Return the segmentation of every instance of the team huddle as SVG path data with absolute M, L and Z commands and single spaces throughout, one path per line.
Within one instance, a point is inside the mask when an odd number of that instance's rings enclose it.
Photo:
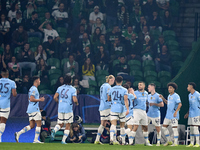
M 141 81 L 138 84 L 138 90 L 135 91 L 126 84 L 122 86 L 123 80 L 121 76 L 114 77 L 113 75 L 109 75 L 106 79 L 106 82 L 100 88 L 100 104 L 99 109 L 101 121 L 94 144 L 102 144 L 100 141 L 100 137 L 103 132 L 108 120 L 111 122 L 110 133 L 110 145 L 126 145 L 125 139 L 127 134 L 129 141 L 129 145 L 134 145 L 134 141 L 138 127 L 141 125 L 146 147 L 147 146 L 153 146 L 149 143 L 148 136 L 148 124 L 151 123 L 155 126 L 157 133 L 157 142 L 156 146 L 160 146 L 161 135 L 160 114 L 160 108 L 167 104 L 167 111 L 162 128 L 167 141 L 163 146 L 178 146 L 178 129 L 179 111 L 182 105 L 179 95 L 175 91 L 178 87 L 175 83 L 171 82 L 167 84 L 169 95 L 167 100 L 155 91 L 156 85 L 152 83 L 148 85 L 148 93 L 145 89 L 145 83 Z M 51 132 L 51 139 L 54 140 L 55 134 L 59 130 L 66 124 L 61 144 L 66 144 L 66 140 L 69 134 L 70 126 L 73 121 L 73 101 L 77 106 L 78 104 L 76 89 L 71 86 L 71 77 L 67 75 L 64 79 L 64 84 L 58 88 L 54 96 L 54 100 L 58 103 L 58 117 L 57 124 Z M 39 102 L 45 101 L 45 98 L 40 96 L 37 88 L 40 84 L 40 78 L 36 76 L 32 78 L 33 86 L 29 89 L 28 98 L 29 102 L 27 110 L 27 113 L 29 117 L 29 124 L 18 132 L 15 133 L 15 141 L 19 143 L 20 135 L 34 128 L 36 123 L 34 143 L 43 143 L 38 140 L 41 129 L 41 115 L 39 107 Z M 9 75 L 8 70 L 2 69 L 1 73 L 2 77 L 0 80 L 0 143 L 1 141 L 1 137 L 5 129 L 6 124 L 10 111 L 10 95 L 17 96 L 15 81 L 8 79 Z M 199 147 L 199 133 L 198 126 L 200 126 L 199 110 L 200 94 L 195 90 L 196 86 L 192 81 L 188 85 L 187 90 L 190 92 L 189 97 L 189 110 L 183 118 L 188 118 L 188 125 L 190 125 L 190 131 L 191 143 L 187 147 Z M 120 123 L 120 133 L 121 143 L 118 142 L 116 138 L 117 130 L 116 128 L 118 119 Z M 170 125 L 172 126 L 174 141 L 170 140 L 169 130 L 166 128 Z M 194 146 L 194 138 L 196 138 L 196 143 Z M 148 113 L 145 112 L 148 105 Z M 115 82 L 115 86 L 111 87 Z M 125 124 L 127 127 L 125 130 Z

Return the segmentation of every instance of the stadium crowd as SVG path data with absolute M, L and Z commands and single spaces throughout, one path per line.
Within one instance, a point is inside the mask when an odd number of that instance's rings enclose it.
M 58 81 L 53 83 L 54 89 L 63 84 L 63 75 L 69 75 L 74 78 L 73 84 L 78 89 L 78 93 L 84 93 L 78 81 L 85 80 L 96 81 L 95 71 L 105 70 L 114 75 L 121 75 L 124 79 L 132 84 L 135 80 L 133 74 L 131 74 L 132 68 L 129 62 L 131 60 L 141 63 L 147 60 L 151 60 L 155 65 L 156 72 L 165 71 L 171 72 L 171 57 L 164 37 L 161 33 L 166 31 L 173 30 L 173 18 L 170 11 L 170 4 L 169 0 L 27 0 L 1 0 L 0 7 L 0 44 L 1 48 L 0 61 L 0 71 L 3 67 L 9 69 L 11 79 L 15 79 L 19 85 L 21 93 L 27 93 L 31 85 L 29 85 L 29 78 L 33 75 L 39 75 L 43 84 L 52 84 L 52 79 Z M 50 77 L 49 72 L 54 69 L 62 70 L 59 76 Z M 50 60 L 52 60 L 54 65 L 50 64 Z M 57 61 L 62 64 L 57 66 Z

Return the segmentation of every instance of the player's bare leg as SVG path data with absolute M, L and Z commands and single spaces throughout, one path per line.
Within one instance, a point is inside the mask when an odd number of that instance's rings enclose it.
M 7 119 L 4 117 L 0 117 L 0 142 L 2 142 L 1 138 L 3 133 L 5 130 Z

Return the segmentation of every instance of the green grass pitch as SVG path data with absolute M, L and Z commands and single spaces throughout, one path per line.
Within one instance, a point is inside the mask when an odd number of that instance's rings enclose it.
M 167 149 L 174 150 L 179 150 L 192 149 L 190 148 L 186 148 L 186 146 L 184 145 L 180 145 L 177 147 L 169 147 L 171 146 L 165 147 L 161 145 L 160 147 L 155 146 L 149 147 L 142 145 L 137 145 L 133 146 L 125 145 L 124 146 L 120 145 L 109 145 L 107 144 L 103 145 L 85 144 L 69 144 L 63 145 L 59 143 L 48 143 L 42 144 L 24 143 L 0 143 L 0 150 L 134 150 L 143 150 L 147 149 L 154 150 L 169 150 Z M 199 149 L 197 148 L 192 148 L 195 149 Z

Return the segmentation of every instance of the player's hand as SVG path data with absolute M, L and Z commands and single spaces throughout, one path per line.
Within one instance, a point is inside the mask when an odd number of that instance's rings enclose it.
M 78 106 L 80 104 L 77 102 L 75 102 L 76 106 Z
M 41 96 L 40 101 L 44 101 L 45 99 L 46 98 L 42 97 Z
M 177 116 L 177 112 L 175 112 L 173 116 L 176 117 Z
M 148 104 L 151 106 L 156 105 L 153 103 Z
M 129 110 L 127 110 L 126 113 L 127 116 L 129 114 Z
M 162 100 L 164 98 L 163 95 L 160 94 L 159 96 Z
M 189 115 L 188 112 L 186 115 L 185 113 L 184 119 L 187 119 Z

